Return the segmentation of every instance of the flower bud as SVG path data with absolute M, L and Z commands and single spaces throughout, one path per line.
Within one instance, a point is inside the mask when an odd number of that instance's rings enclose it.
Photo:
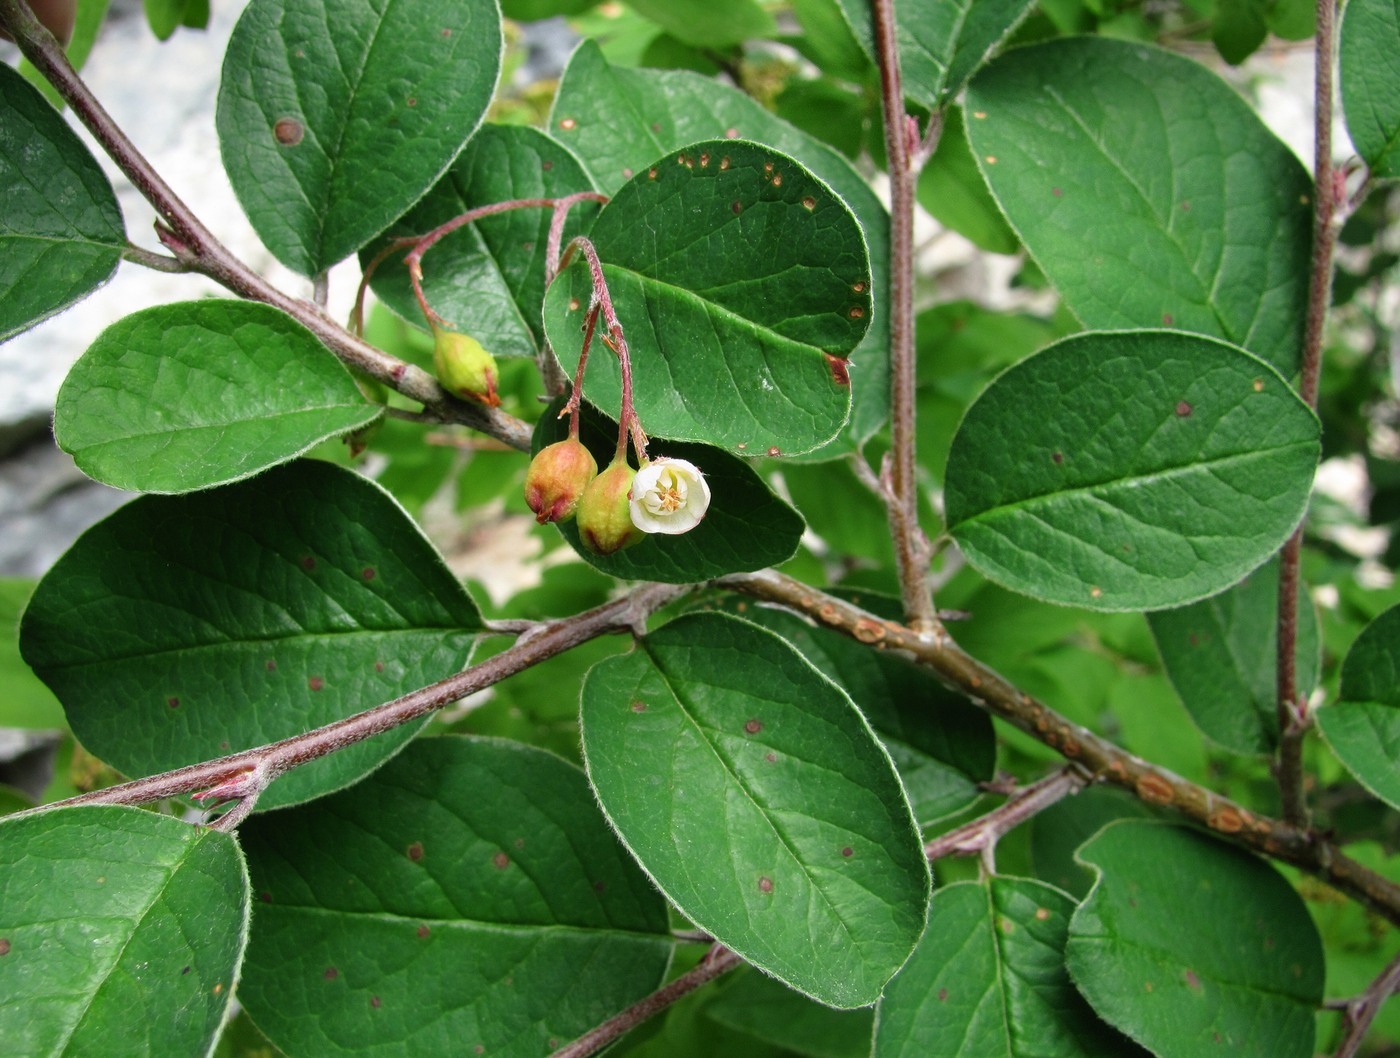
M 435 333 L 434 360 L 436 373 L 440 384 L 455 396 L 478 401 L 493 408 L 501 403 L 497 393 L 498 371 L 495 359 L 474 337 L 439 329 Z
M 623 460 L 616 460 L 592 480 L 584 490 L 577 507 L 577 522 L 581 540 L 588 549 L 597 555 L 609 555 L 640 541 L 646 535 L 633 524 L 629 510 L 629 493 L 636 472 Z
M 596 463 L 591 453 L 577 439 L 569 439 L 546 446 L 531 461 L 524 484 L 525 500 L 541 524 L 566 520 L 574 516 L 584 491 L 598 473 Z
M 677 535 L 693 529 L 705 515 L 711 500 L 710 490 L 700 470 L 688 461 L 674 458 L 660 458 L 644 464 L 637 473 L 631 489 L 629 512 L 633 524 L 644 532 Z

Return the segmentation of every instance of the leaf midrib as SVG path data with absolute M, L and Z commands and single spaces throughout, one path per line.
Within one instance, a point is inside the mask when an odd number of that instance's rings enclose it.
M 1097 482 L 1039 493 L 1012 501 L 998 503 L 949 525 L 950 530 L 1005 516 L 1047 501 L 1080 496 L 1090 496 L 1101 499 L 1104 491 L 1133 488 L 1169 481 L 1195 473 L 1231 466 L 1314 446 L 1315 442 L 1310 439 L 1261 449 L 1252 449 L 1134 476 L 1113 478 Z

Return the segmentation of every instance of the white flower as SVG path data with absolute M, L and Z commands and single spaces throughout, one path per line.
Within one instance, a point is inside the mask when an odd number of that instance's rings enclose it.
M 710 490 L 701 471 L 688 461 L 671 458 L 659 458 L 644 465 L 636 474 L 628 497 L 632 523 L 643 532 L 672 535 L 684 533 L 695 527 L 705 515 L 711 500 Z

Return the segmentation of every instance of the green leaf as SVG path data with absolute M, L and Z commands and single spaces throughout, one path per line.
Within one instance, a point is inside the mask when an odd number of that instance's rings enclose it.
M 1221 57 L 1230 65 L 1238 65 L 1256 51 L 1267 38 L 1268 30 L 1266 19 L 1268 0 L 1217 0 L 1217 12 L 1212 24 L 1212 40 Z
M 1120 818 L 1154 818 L 1152 808 L 1125 790 L 1104 785 L 1096 785 L 1084 789 L 1074 796 L 1065 798 L 1038 813 L 1030 822 L 1030 847 L 1035 876 L 1080 900 L 1088 894 L 1097 876 L 1076 859 L 1076 850 L 1109 823 Z
M 61 705 L 20 656 L 18 636 L 19 618 L 34 589 L 34 581 L 0 577 L 0 629 L 4 637 L 0 642 L 0 727 L 34 729 L 63 729 L 66 725 Z
M 896 35 L 905 96 L 931 109 L 942 107 L 955 97 L 988 56 L 1022 20 L 1033 5 L 1030 0 L 925 0 L 896 6 Z M 840 0 L 841 7 L 867 54 L 875 56 L 873 20 L 870 5 L 864 0 Z
M 969 409 L 955 437 L 945 473 L 947 527 L 975 567 L 991 579 L 1036 598 L 1100 610 L 1135 610 L 1178 606 L 1222 590 L 1267 559 L 1288 537 L 1303 515 L 1319 455 L 1319 425 L 1311 411 L 1268 364 L 1222 342 L 1173 331 L 1083 333 L 1056 343 L 1003 373 Z
M 726 1027 L 810 1058 L 866 1058 L 870 1055 L 874 1010 L 835 1010 L 819 1004 L 775 980 L 749 968 L 743 968 L 735 975 L 736 979 L 705 1009 L 708 1018 Z
M 639 543 L 611 555 L 598 556 L 582 545 L 575 521 L 555 523 L 564 538 L 584 560 L 597 569 L 623 579 L 692 583 L 733 573 L 754 571 L 776 565 L 791 557 L 798 547 L 805 525 L 794 508 L 778 498 L 746 461 L 711 446 L 652 439 L 650 455 L 686 459 L 701 470 L 712 493 L 711 505 L 702 521 L 688 533 L 672 536 L 652 533 Z M 617 424 L 585 406 L 579 435 L 601 469 L 609 464 L 616 447 Z M 567 437 L 568 422 L 547 411 L 538 422 L 532 442 L 536 452 L 546 445 Z
M 607 830 L 579 769 L 539 749 L 497 740 L 445 736 L 417 741 L 372 777 L 334 797 L 290 812 L 257 817 L 241 829 L 259 905 L 240 998 L 257 1024 L 291 1058 L 352 1051 L 375 1058 L 444 1058 L 477 1053 L 535 1058 L 575 1037 L 659 986 L 672 949 L 665 904 Z
M 0 218 L 0 342 L 65 309 L 105 283 L 115 271 L 126 242 L 122 216 L 111 185 L 91 154 L 64 120 L 18 72 L 0 62 L 0 187 L 6 206 Z
M 142 496 L 85 533 L 40 582 L 21 624 L 22 654 L 63 703 L 74 731 L 89 750 L 129 775 L 151 774 L 295 735 L 446 677 L 462 667 L 481 622 L 478 611 L 421 532 L 381 488 L 347 470 L 316 461 L 298 461 L 236 485 L 176 497 Z M 259 807 L 276 807 L 315 797 L 357 780 L 399 749 L 421 725 L 410 724 L 296 769 L 274 783 Z
M 1019 239 L 1007 222 L 989 191 L 968 144 L 963 108 L 949 105 L 945 111 L 943 130 L 935 153 L 920 173 L 917 189 L 918 202 L 940 223 L 963 236 L 982 249 L 998 254 L 1013 254 L 1020 247 Z
M 1400 808 L 1400 678 L 1400 605 L 1385 611 L 1366 626 L 1351 647 L 1343 663 L 1338 702 L 1317 712 L 1317 723 L 1339 759 L 1366 788 L 1393 807 Z
M 879 1004 L 873 1058 L 989 1058 L 993 1055 L 1009 1058 L 1135 1058 L 1143 1053 L 1103 1024 L 1074 989 L 1064 965 L 1064 949 L 1074 902 L 1059 890 L 1029 879 L 997 877 L 984 884 L 964 881 L 939 890 L 932 905 L 927 929 L 913 956 L 888 987 Z
M 627 0 L 628 6 L 656 24 L 677 39 L 700 48 L 722 49 L 740 44 L 749 39 L 771 36 L 776 32 L 776 25 L 771 15 L 755 0 Z
M 1238 753 L 1271 753 L 1277 742 L 1277 668 L 1278 562 L 1272 560 L 1228 590 L 1186 607 L 1149 613 L 1147 617 L 1171 683 L 1201 730 L 1219 744 Z M 1304 595 L 1299 606 L 1296 650 L 1297 682 L 1300 693 L 1307 696 L 1317 683 L 1321 657 L 1317 620 L 1311 601 Z
M 944 688 L 932 674 L 903 659 L 878 652 L 830 629 L 811 626 L 789 611 L 747 604 L 740 609 L 745 618 L 779 634 L 811 664 L 844 690 L 865 715 L 895 762 L 918 824 L 926 827 L 963 811 L 982 797 L 978 783 L 992 779 L 996 757 L 996 745 L 990 716 Z M 883 631 L 871 628 L 871 637 Z
M 1072 310 L 1089 329 L 1168 326 L 1223 338 L 1262 356 L 1288 378 L 1298 369 L 1311 238 L 1311 181 L 1298 159 L 1270 132 L 1229 85 L 1190 59 L 1144 45 L 1099 38 L 1061 39 L 1011 51 L 987 67 L 968 88 L 969 139 L 992 191 L 1019 235 Z
M 701 142 L 659 159 L 620 190 L 599 215 L 590 233 L 630 349 L 636 410 L 648 432 L 679 440 L 695 440 L 754 454 L 804 453 L 829 442 L 846 422 L 851 402 L 851 382 L 845 359 L 865 333 L 872 309 L 869 262 L 859 223 L 840 198 L 792 158 L 762 146 L 736 139 Z M 549 289 L 544 320 L 553 348 L 570 375 L 576 371 L 592 289 L 588 264 L 580 252 Z M 597 341 L 592 350 L 584 397 L 606 412 L 621 407 L 620 361 Z
M 544 338 L 540 311 L 545 291 L 544 273 L 551 210 L 534 208 L 514 210 L 481 219 L 445 237 L 423 257 L 423 290 L 430 305 L 458 331 L 471 334 L 496 356 L 535 356 Z M 590 179 L 569 151 L 537 130 L 516 126 L 485 125 L 473 136 L 441 181 L 407 214 L 360 254 L 362 264 L 368 263 L 390 239 L 424 234 L 474 208 L 517 199 L 556 198 L 593 188 Z M 392 255 L 377 268 L 370 283 L 376 295 L 406 319 L 421 326 L 424 320 L 406 271 Z M 565 241 L 583 232 L 597 211 L 596 203 L 580 203 L 572 208 L 562 236 Z
M 590 672 L 582 693 L 582 736 L 589 775 L 607 818 L 656 884 L 691 921 L 767 973 L 825 1004 L 846 1009 L 872 1003 L 917 942 L 926 914 L 929 878 L 921 841 L 889 756 L 848 697 L 775 634 L 726 615 L 699 613 L 681 617 L 644 637 L 631 654 L 604 661 Z
M 252 0 L 238 20 L 226 51 L 216 118 L 223 162 L 235 191 L 258 235 L 280 261 L 304 275 L 315 275 L 361 248 L 430 189 L 480 123 L 495 87 L 502 48 L 499 13 L 495 0 L 381 0 L 373 4 L 333 0 L 308 5 L 294 0 Z
M 141 810 L 113 805 L 62 809 L 0 822 L 0 1036 L 7 1054 L 18 1055 L 100 1056 L 120 1052 L 145 1055 L 199 1055 L 211 1050 L 237 979 L 247 933 L 249 906 L 248 876 L 236 842 L 228 835 Z
M 1348 4 L 1343 15 L 1339 51 L 1342 100 L 1348 131 L 1355 147 L 1370 169 L 1373 178 L 1400 178 L 1400 3 L 1395 0 L 1355 0 Z
M 60 388 L 55 414 L 55 439 L 86 474 L 113 487 L 159 493 L 183 492 L 239 480 L 297 456 L 321 441 L 367 425 L 379 414 L 379 407 L 367 402 L 349 373 L 305 328 L 277 309 L 247 302 L 208 300 L 164 305 L 131 314 L 108 327 L 76 363 Z
M 560 84 L 550 119 L 550 131 L 577 154 L 599 189 L 612 194 L 636 173 L 643 173 L 659 156 L 701 140 L 740 137 L 763 143 L 793 157 L 843 198 L 859 220 L 868 247 L 875 297 L 873 322 L 849 357 L 854 402 L 850 421 L 838 440 L 820 450 L 819 458 L 833 458 L 865 442 L 885 423 L 889 408 L 887 288 L 888 278 L 888 215 L 862 176 L 836 151 L 769 113 L 761 104 L 736 89 L 686 71 L 627 70 L 610 66 L 595 43 L 586 41 L 575 51 Z
M 1272 867 L 1236 848 L 1182 827 L 1127 820 L 1110 824 L 1080 850 L 1079 859 L 1100 873 L 1094 889 L 1073 916 L 1066 952 L 1068 968 L 1077 986 L 1101 1017 L 1155 1052 L 1179 1058 L 1216 1058 L 1226 1052 L 1250 1058 L 1308 1058 L 1313 1054 L 1314 1013 L 1322 998 L 1323 954 L 1318 933 L 1300 897 Z

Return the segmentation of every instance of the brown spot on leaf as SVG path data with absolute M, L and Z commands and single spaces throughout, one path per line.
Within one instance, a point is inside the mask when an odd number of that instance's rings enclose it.
M 289 117 L 284 117 L 276 121 L 273 127 L 273 135 L 279 145 L 284 146 L 294 146 L 300 143 L 304 137 L 305 127 L 300 121 Z
M 727 170 L 731 164 L 729 156 L 723 156 L 720 161 L 719 166 L 721 171 Z
M 339 977 L 339 972 L 337 968 L 332 966 L 325 969 L 322 977 L 326 980 L 334 980 Z
M 837 386 L 850 386 L 849 370 L 845 359 L 828 353 L 824 353 L 833 380 Z
M 760 892 L 767 894 L 773 892 L 773 881 L 769 878 L 763 875 L 758 882 L 758 888 Z
M 1192 970 L 1188 968 L 1184 972 L 1184 978 L 1188 988 L 1195 992 L 1200 993 L 1203 989 L 1198 975 Z
M 1052 187 L 1051 192 L 1052 196 L 1058 198 L 1062 197 L 1062 190 L 1058 187 Z
M 945 988 L 941 988 L 937 994 L 938 1000 L 941 1002 L 946 1002 L 948 997 L 948 990 Z
M 575 119 L 566 117 L 560 121 L 560 128 L 564 131 L 572 131 L 577 127 L 577 123 Z
M 379 673 L 382 673 L 385 668 L 384 662 L 377 660 L 374 664 L 374 670 Z
M 772 446 L 767 449 L 766 454 L 768 457 L 775 458 L 780 456 L 781 452 L 779 446 Z
M 1255 392 L 1261 392 L 1264 387 L 1264 383 L 1262 379 L 1257 378 L 1253 380 L 1252 387 Z
M 1090 592 L 1091 598 L 1096 599 L 1101 598 L 1103 592 L 1100 586 L 1092 586 Z
M 547 172 L 552 171 L 554 164 L 551 160 L 546 160 L 542 162 L 542 170 Z
M 1051 912 L 1045 908 L 1037 908 L 1035 915 L 1036 921 L 1047 921 L 1051 916 Z
M 751 718 L 744 723 L 744 730 L 747 734 L 752 735 L 759 733 L 763 729 L 763 724 L 757 718 Z
M 805 196 L 802 200 L 802 205 L 809 211 L 814 210 L 816 203 L 815 197 L 809 196 Z
M 1183 201 L 1180 205 L 1180 209 L 1184 212 L 1189 212 L 1191 208 L 1191 203 L 1188 201 Z
M 985 156 L 985 162 L 990 165 L 997 164 L 997 158 L 991 155 Z
M 11 941 L 7 938 L 0 938 L 0 956 L 8 955 L 11 950 Z
M 371 997 L 370 1003 L 373 1009 L 378 1009 L 382 1006 L 382 1002 L 379 996 L 376 995 Z
M 308 681 L 308 686 L 311 691 L 319 691 L 323 689 L 325 685 L 325 682 L 323 678 L 319 676 L 313 676 Z
M 1153 984 L 1150 980 L 1144 983 L 1145 991 L 1149 993 L 1153 992 L 1154 988 Z
M 630 705 L 630 709 L 635 713 L 641 713 L 647 710 L 647 704 L 639 700 L 634 700 Z
M 775 187 L 780 187 L 782 183 L 782 174 L 779 172 L 774 172 L 772 179 L 772 185 Z
M 661 132 L 662 128 L 661 124 L 658 122 L 653 122 L 651 125 L 651 130 L 657 133 Z
M 1177 403 L 1174 410 L 1176 415 L 1183 418 L 1191 415 L 1193 410 L 1192 406 L 1189 402 L 1182 400 Z
M 1162 322 L 1163 326 L 1170 327 L 1173 325 L 1174 319 L 1173 315 L 1170 313 L 1164 313 L 1162 317 Z
M 167 706 L 172 709 L 177 709 L 180 705 L 180 698 L 172 696 L 167 699 Z
M 498 851 L 492 858 L 492 863 L 495 868 L 499 870 L 505 870 L 510 864 L 510 860 L 507 854 L 502 851 Z
M 734 200 L 731 204 L 731 210 L 736 215 L 740 214 L 742 210 L 742 203 L 738 200 Z
M 852 290 L 856 293 L 863 293 L 866 288 L 866 283 L 863 281 L 858 281 L 852 285 Z
M 848 311 L 849 318 L 854 319 L 861 319 L 864 315 L 864 309 L 860 306 L 853 306 Z
M 409 859 L 414 862 L 419 862 L 423 859 L 424 853 L 424 848 L 421 842 L 415 841 L 407 847 L 406 854 Z
M 847 846 L 842 848 L 841 855 L 846 858 L 850 858 L 854 853 L 853 847 Z
M 192 970 L 192 966 L 186 964 L 181 971 L 181 976 L 186 975 Z
M 266 903 L 272 903 L 272 894 L 268 891 L 261 891 L 259 894 L 259 901 Z
M 652 180 L 656 180 L 658 173 L 657 167 L 651 167 L 648 172 L 648 178 Z
M 416 936 L 421 939 L 429 937 L 430 929 L 427 925 L 419 925 L 416 930 Z
M 216 995 L 216 996 L 222 993 L 224 986 L 221 982 L 215 984 L 212 990 L 212 994 Z
M 739 134 L 737 129 L 732 127 L 725 130 L 725 138 L 733 139 L 738 138 Z
M 765 754 L 765 762 L 772 763 L 776 762 L 776 755 L 771 752 Z
M 315 569 L 317 564 L 315 558 L 311 556 L 304 556 L 299 560 L 299 564 L 304 571 L 311 571 Z
M 407 106 L 411 108 L 416 107 L 417 103 L 416 97 L 409 96 L 406 101 Z
M 362 580 L 369 581 L 375 579 L 377 573 L 375 569 L 371 567 L 364 567 L 361 571 Z
M 710 154 L 707 152 L 702 152 L 699 157 L 700 159 L 700 164 L 702 168 L 707 168 L 710 161 Z
M 277 670 L 277 662 L 273 659 L 269 659 L 265 664 L 266 671 L 272 672 Z
M 577 311 L 580 307 L 580 300 L 577 298 L 571 298 L 568 305 L 568 311 L 572 312 Z
M 1058 465 L 1063 463 L 1064 457 L 1062 452 L 1057 451 L 1052 454 L 1052 461 Z

